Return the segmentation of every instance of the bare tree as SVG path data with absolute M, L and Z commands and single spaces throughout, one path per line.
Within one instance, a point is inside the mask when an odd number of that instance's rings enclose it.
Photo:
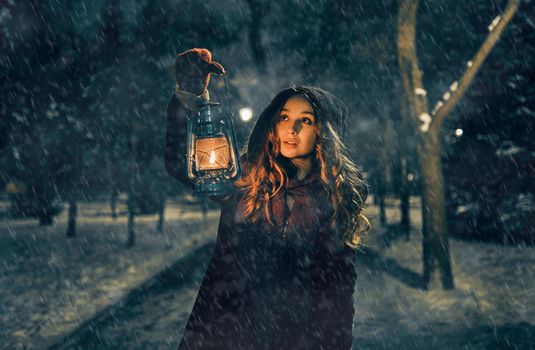
M 136 242 L 135 219 L 136 214 L 139 204 L 140 199 L 136 192 L 139 187 L 139 182 L 141 178 L 140 171 L 140 167 L 138 161 L 138 145 L 140 141 L 139 134 L 141 126 L 139 122 L 135 120 L 131 122 L 131 127 L 129 139 L 130 153 L 130 172 L 129 176 L 128 197 L 127 207 L 128 211 L 127 230 L 127 247 L 131 247 L 135 246 Z M 133 90 L 131 92 L 132 95 Z
M 261 28 L 262 30 L 263 21 L 270 8 L 270 2 L 262 0 L 246 0 L 249 6 L 251 17 L 249 28 L 249 42 L 253 58 L 258 69 L 261 73 L 265 73 L 266 68 L 266 53 L 262 41 Z
M 400 169 L 399 197 L 400 195 L 400 230 L 405 236 L 406 240 L 410 240 L 410 232 L 411 228 L 410 219 L 410 199 L 409 176 L 409 153 L 410 155 L 409 139 L 412 139 L 412 129 L 409 122 L 410 122 L 409 113 L 407 103 L 403 96 L 401 88 L 396 86 L 397 90 L 401 92 L 397 97 L 400 108 L 401 118 L 401 126 L 400 130 L 405 134 L 398 136 L 399 149 Z
M 448 89 L 430 112 L 428 105 L 427 94 L 422 82 L 422 75 L 416 51 L 416 15 L 420 0 L 400 0 L 398 13 L 397 34 L 397 42 L 398 62 L 407 99 L 411 108 L 411 113 L 417 127 L 418 142 L 417 152 L 421 174 L 422 190 L 423 244 L 423 271 L 424 285 L 427 289 L 434 286 L 437 275 L 436 271 L 437 261 L 440 272 L 440 278 L 443 289 L 454 289 L 454 282 L 451 266 L 446 222 L 443 180 L 441 157 L 440 130 L 445 119 L 463 95 L 487 56 L 494 46 L 519 7 L 519 0 L 509 0 L 506 8 L 502 15 L 495 18 L 489 27 L 489 33 L 486 39 L 476 54 L 467 64 L 467 68 L 459 80 L 452 83 Z

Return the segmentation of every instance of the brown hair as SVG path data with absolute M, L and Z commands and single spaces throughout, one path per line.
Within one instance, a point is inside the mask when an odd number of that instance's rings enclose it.
M 275 226 L 271 206 L 272 200 L 287 184 L 292 167 L 290 161 L 281 155 L 275 129 L 283 105 L 292 96 L 299 95 L 307 99 L 312 106 L 317 117 L 316 128 L 317 138 L 315 148 L 314 161 L 320 172 L 320 179 L 329 196 L 333 209 L 331 227 L 349 247 L 357 248 L 361 243 L 363 234 L 369 227 L 369 222 L 364 213 L 363 208 L 368 193 L 367 186 L 360 172 L 348 156 L 347 151 L 337 130 L 344 122 L 334 101 L 341 103 L 338 99 L 332 100 L 334 96 L 318 88 L 300 87 L 282 90 L 261 115 L 250 137 L 248 150 L 244 158 L 244 176 L 235 183 L 243 192 L 240 204 L 246 219 L 256 223 L 263 218 L 271 225 Z

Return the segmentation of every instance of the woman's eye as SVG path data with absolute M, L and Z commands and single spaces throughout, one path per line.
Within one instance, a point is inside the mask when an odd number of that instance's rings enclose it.
M 303 118 L 303 122 L 306 124 L 311 125 L 313 124 L 312 120 L 308 118 Z
M 285 115 L 281 115 L 279 120 L 283 121 L 284 120 L 288 120 L 288 117 Z

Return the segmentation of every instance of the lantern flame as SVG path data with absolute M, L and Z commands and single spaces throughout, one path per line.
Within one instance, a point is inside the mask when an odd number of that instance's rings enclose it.
M 209 160 L 210 164 L 214 164 L 216 162 L 216 158 L 215 151 L 212 150 L 210 154 L 210 156 Z
M 225 137 L 212 137 L 210 138 L 205 138 L 196 140 L 196 166 L 198 170 L 207 170 L 224 169 L 229 166 L 230 162 L 229 143 Z

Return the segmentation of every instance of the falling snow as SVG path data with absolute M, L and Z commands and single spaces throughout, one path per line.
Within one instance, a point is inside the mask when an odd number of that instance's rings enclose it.
M 356 253 L 358 278 L 355 291 L 354 349 L 534 349 L 535 241 L 535 46 L 533 14 L 528 0 L 507 24 L 502 14 L 506 1 L 428 0 L 419 4 L 414 43 L 396 43 L 399 1 L 330 1 L 144 0 L 0 1 L 0 293 L 0 349 L 47 349 L 51 344 L 76 349 L 177 349 L 217 237 L 218 206 L 191 197 L 191 191 L 170 177 L 164 161 L 167 105 L 175 89 L 175 53 L 194 47 L 207 47 L 228 73 L 223 77 L 211 75 L 210 96 L 222 105 L 224 113 L 234 116 L 238 145 L 243 150 L 254 123 L 276 93 L 288 85 L 314 85 L 331 91 L 349 106 L 349 119 L 343 143 L 369 183 L 368 213 L 372 220 L 368 244 Z M 421 215 L 437 208 L 445 216 L 455 290 L 422 289 L 423 260 Z M 422 186 L 430 172 L 420 167 L 417 150 L 437 130 L 440 166 L 431 173 L 443 181 L 432 190 L 445 194 L 443 205 L 421 207 Z M 404 67 L 422 80 L 405 91 L 396 44 L 415 45 L 419 67 Z M 471 59 L 498 26 L 505 28 L 488 57 L 476 67 Z M 410 193 L 410 237 L 406 240 L 397 225 L 402 221 L 399 197 Z M 434 117 L 455 102 L 451 111 L 430 130 Z M 434 106 L 428 111 L 410 106 L 412 102 L 428 106 Z M 469 84 L 463 75 L 467 72 L 476 74 Z M 112 204 L 118 217 L 112 219 Z

